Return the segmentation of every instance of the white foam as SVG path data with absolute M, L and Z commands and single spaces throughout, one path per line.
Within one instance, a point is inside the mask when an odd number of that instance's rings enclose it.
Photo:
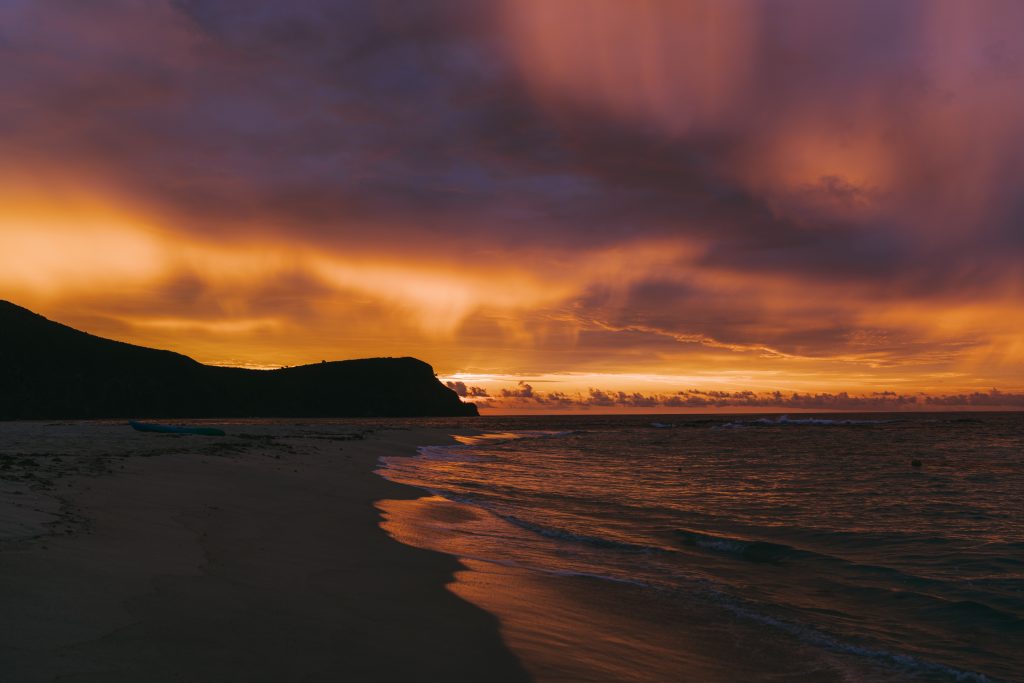
M 712 427 L 716 429 L 729 428 L 738 428 L 762 426 L 799 426 L 803 425 L 824 426 L 844 426 L 884 424 L 893 421 L 889 420 L 866 420 L 844 419 L 812 418 L 814 417 L 792 419 L 787 415 L 783 415 L 775 419 L 767 418 L 760 418 L 749 420 L 738 420 Z

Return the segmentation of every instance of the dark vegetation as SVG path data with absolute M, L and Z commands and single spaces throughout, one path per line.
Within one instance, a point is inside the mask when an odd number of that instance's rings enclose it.
M 207 366 L 180 354 L 100 338 L 54 322 L 12 303 L 0 300 L 0 419 L 72 419 L 146 417 L 169 418 L 272 417 L 476 416 L 476 406 L 461 402 L 457 395 L 438 381 L 430 365 L 414 358 L 378 358 L 330 362 L 265 371 Z

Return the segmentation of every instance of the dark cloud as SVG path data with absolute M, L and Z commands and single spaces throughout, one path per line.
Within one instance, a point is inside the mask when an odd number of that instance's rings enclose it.
M 999 407 L 1003 408 L 1016 407 L 1024 407 L 1024 394 L 1016 393 L 1005 393 L 994 389 L 989 392 L 975 392 L 967 394 L 928 396 L 924 398 L 925 403 L 929 405 L 947 407 Z
M 545 313 L 572 319 L 595 349 L 634 343 L 638 355 L 675 337 L 801 356 L 939 357 L 974 345 L 972 334 L 926 335 L 899 320 L 870 321 L 872 308 L 890 302 L 982 302 L 1004 295 L 1024 279 L 1019 180 L 1024 164 L 1024 48 L 1019 40 L 1024 4 L 1007 0 L 828 3 L 789 0 L 722 10 L 714 3 L 648 2 L 640 9 L 604 0 L 565 0 L 559 5 L 588 19 L 561 25 L 550 46 L 561 61 L 538 62 L 531 36 L 508 28 L 542 4 L 541 0 L 504 1 L 204 0 L 70 2 L 54 0 L 12 0 L 0 6 L 0 170 L 6 176 L 83 185 L 141 204 L 186 238 L 227 241 L 258 236 L 335 252 L 381 252 L 409 259 L 463 258 L 531 268 L 536 251 L 557 253 L 566 271 L 588 253 L 623 251 L 621 271 L 601 276 Z M 185 271 L 155 289 L 151 299 L 168 314 L 207 302 L 206 311 L 283 309 L 312 316 L 311 300 L 329 295 L 315 276 L 298 274 L 230 298 Z M 655 242 L 694 252 L 654 274 L 627 262 L 630 247 Z M 705 55 L 691 52 L 705 41 L 683 20 L 687 6 L 725 13 L 720 43 Z M 589 37 L 608 37 L 602 48 L 617 59 L 598 60 Z M 536 275 L 550 278 L 554 266 L 545 262 Z M 762 290 L 785 281 L 786 295 Z M 590 401 L 644 400 L 595 395 Z M 648 72 L 631 71 L 643 54 Z
M 532 385 L 520 380 L 515 388 L 511 389 L 505 388 L 501 389 L 499 395 L 503 398 L 543 400 L 539 396 L 535 394 Z
M 531 392 L 527 395 L 516 390 L 503 390 L 500 395 L 502 399 L 511 399 L 495 403 L 494 407 L 513 407 L 517 405 L 589 409 L 751 409 L 833 411 L 886 411 L 970 408 L 995 408 L 1012 409 L 1024 406 L 1024 394 L 993 391 L 946 395 L 902 394 L 890 391 L 872 393 L 865 395 L 852 395 L 847 392 L 825 393 L 726 391 L 687 390 L 665 394 L 646 394 L 639 392 L 611 391 L 593 388 L 586 393 L 573 396 L 560 392 Z
M 488 398 L 489 395 L 486 389 L 478 386 L 469 386 L 461 381 L 447 381 L 446 386 L 456 392 L 457 395 L 463 398 Z
M 740 105 L 753 113 L 729 116 L 724 125 L 683 135 L 667 135 L 657 127 L 621 120 L 597 107 L 536 101 L 498 45 L 498 15 L 469 2 L 369 3 L 310 0 L 291 3 L 177 0 L 153 13 L 151 3 L 117 0 L 83 10 L 62 2 L 13 3 L 9 23 L 22 29 L 13 44 L 19 69 L 4 73 L 9 129 L 17 129 L 20 153 L 82 166 L 159 203 L 196 228 L 219 230 L 286 227 L 292 235 L 331 241 L 437 230 L 454 239 L 504 244 L 514 237 L 578 247 L 645 237 L 691 235 L 716 238 L 704 262 L 711 266 L 802 273 L 810 278 L 887 279 L 900 275 L 915 259 L 914 245 L 898 224 L 833 217 L 805 222 L 806 202 L 793 200 L 782 214 L 778 197 L 746 186 L 732 160 L 758 143 L 750 139 L 810 111 L 817 118 L 843 113 L 856 129 L 857 103 L 868 94 L 894 96 L 892 145 L 911 144 L 900 137 L 903 110 L 930 95 L 921 65 L 919 18 L 926 10 L 914 3 L 865 3 L 852 11 L 803 3 L 760 16 L 758 66 Z M 849 203 L 868 191 L 844 177 L 823 176 L 823 192 Z M 997 62 L 1010 75 L 1019 75 L 1016 50 L 1003 44 Z

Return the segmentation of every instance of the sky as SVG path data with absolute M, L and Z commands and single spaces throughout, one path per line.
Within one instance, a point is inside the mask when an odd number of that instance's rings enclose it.
M 757 409 L 856 409 L 1024 405 L 1024 31 L 1024 4 L 1016 0 L 863 0 L 857 3 L 814 0 L 290 0 L 2 0 L 0 15 L 0 297 L 94 334 L 179 351 L 207 363 L 266 368 L 353 357 L 414 355 L 432 364 L 442 379 L 487 411 Z

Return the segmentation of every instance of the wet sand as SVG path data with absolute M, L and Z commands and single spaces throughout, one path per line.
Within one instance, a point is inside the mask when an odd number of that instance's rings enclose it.
M 704 600 L 690 600 L 592 576 L 530 570 L 504 562 L 467 558 L 495 556 L 480 544 L 480 538 L 494 538 L 493 520 L 473 507 L 430 495 L 416 500 L 387 500 L 377 504 L 384 513 L 384 528 L 403 542 L 416 547 L 436 549 L 465 559 L 450 588 L 454 593 L 500 617 L 502 635 L 535 681 L 613 681 L 617 683 L 696 681 L 703 683 L 730 683 L 736 681 L 784 681 L 788 683 L 837 683 L 847 681 L 905 681 L 869 663 L 855 662 L 855 666 L 832 653 L 822 653 L 788 634 L 764 628 L 763 624 L 738 620 L 720 605 Z
M 445 432 L 426 430 L 373 431 L 333 424 L 227 424 L 227 438 L 137 433 L 120 424 L 0 423 L 0 681 L 160 681 L 523 680 L 526 676 L 518 660 L 503 646 L 495 618 L 444 588 L 461 565 L 450 556 L 401 545 L 381 530 L 375 500 L 417 498 L 422 492 L 388 482 L 372 473 L 378 456 L 412 454 L 416 445 L 449 442 Z

